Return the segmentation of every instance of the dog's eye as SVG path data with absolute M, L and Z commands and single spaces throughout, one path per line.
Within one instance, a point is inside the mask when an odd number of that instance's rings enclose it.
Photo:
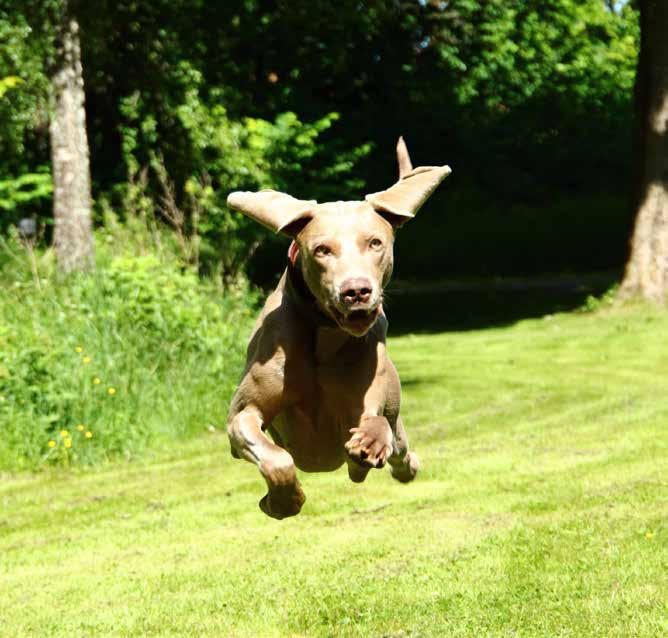
M 383 247 L 383 242 L 378 238 L 374 238 L 370 240 L 369 245 L 371 249 L 377 250 Z
M 331 250 L 328 246 L 324 245 L 320 244 L 322 245 L 319 245 L 315 248 L 314 253 L 317 257 L 323 257 L 331 254 Z

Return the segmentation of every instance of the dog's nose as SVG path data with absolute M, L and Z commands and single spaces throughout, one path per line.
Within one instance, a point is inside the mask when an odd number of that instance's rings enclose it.
M 340 297 L 344 304 L 350 306 L 356 303 L 365 303 L 369 301 L 372 291 L 372 283 L 366 278 L 352 278 L 344 281 L 341 286 Z

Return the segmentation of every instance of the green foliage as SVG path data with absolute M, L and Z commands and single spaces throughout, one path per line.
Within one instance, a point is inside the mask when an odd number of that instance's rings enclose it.
M 48 145 L 48 83 L 45 66 L 48 57 L 49 45 L 48 38 L 43 37 L 37 25 L 31 26 L 31 22 L 41 10 L 36 9 L 36 5 L 19 3 L 8 7 L 0 2 L 0 234 L 4 233 L 22 217 L 38 217 L 44 222 L 50 218 L 51 185 Z
M 23 83 L 23 81 L 20 77 L 16 76 L 9 76 L 4 78 L 0 78 L 0 99 L 2 99 L 7 91 L 16 87 Z
M 618 293 L 619 286 L 616 284 L 611 287 L 601 295 L 597 296 L 593 295 L 588 295 L 584 303 L 579 310 L 584 313 L 593 313 L 607 308 L 611 308 L 616 302 Z
M 26 173 L 14 178 L 6 180 L 0 180 L 0 232 L 5 231 L 10 223 L 16 223 L 21 217 L 30 216 L 43 212 L 46 205 L 50 203 L 53 187 L 50 173 L 44 171 L 37 173 Z
M 48 157 L 48 82 L 45 65 L 50 47 L 49 38 L 44 37 L 39 25 L 33 19 L 38 11 L 33 11 L 32 3 L 0 3 L 0 175 L 4 179 L 7 175 L 34 172 L 37 166 L 44 164 Z
M 38 467 L 44 464 L 93 464 L 117 456 L 133 457 L 151 441 L 186 437 L 225 420 L 226 403 L 240 371 L 244 343 L 255 297 L 242 282 L 224 292 L 181 267 L 173 256 L 169 260 L 148 254 L 137 256 L 136 244 L 126 243 L 124 252 L 115 247 L 119 238 L 106 233 L 98 237 L 99 266 L 93 276 L 74 276 L 58 282 L 49 253 L 38 260 L 39 282 L 35 281 L 17 243 L 5 244 L 12 256 L 0 272 L 0 394 L 0 467 Z
M 47 198 L 51 195 L 53 189 L 51 175 L 47 172 L 41 172 L 39 173 L 31 173 L 22 175 L 15 179 L 0 181 L 0 209 L 11 213 L 24 206 L 32 204 L 33 202 Z
M 569 235 L 569 269 L 603 268 L 621 265 L 629 222 L 618 211 L 628 203 L 631 180 L 631 96 L 640 34 L 635 4 L 597 0 L 479 0 L 367 2 L 362 12 L 356 0 L 337 3 L 301 0 L 289 3 L 102 0 L 94 3 L 73 3 L 80 21 L 95 199 L 107 199 L 118 212 L 127 204 L 133 214 L 151 214 L 174 229 L 186 263 L 233 278 L 253 254 L 251 267 L 267 280 L 283 260 L 274 239 L 224 208 L 225 194 L 235 188 L 273 187 L 316 199 L 350 199 L 386 187 L 397 175 L 393 148 L 397 135 L 404 134 L 417 163 L 451 163 L 455 172 L 444 189 L 453 196 L 428 203 L 423 214 L 456 217 L 525 240 L 527 231 L 517 210 L 530 210 L 537 236 L 535 252 L 551 256 L 522 265 L 523 248 L 510 260 L 503 242 L 490 242 L 476 271 L 503 273 L 562 270 L 564 262 L 553 237 Z M 4 181 L 34 172 L 48 163 L 48 73 L 53 54 L 53 25 L 61 0 L 0 2 L 0 77 L 22 79 L 0 99 L 0 175 Z M 615 200 L 606 228 L 606 246 L 592 252 L 588 238 L 572 232 L 570 220 L 581 217 L 586 228 L 601 222 L 598 211 Z M 417 250 L 401 260 L 416 271 L 424 260 Z M 45 198 L 36 211 L 44 227 L 51 214 Z M 567 212 L 555 227 L 553 211 L 558 208 Z M 454 267 L 459 274 L 468 272 L 470 260 Z
M 549 95 L 557 99 L 568 100 L 570 109 L 577 112 L 584 108 L 607 109 L 610 100 L 617 104 L 627 102 L 633 85 L 639 34 L 638 18 L 630 6 L 625 6 L 621 15 L 609 10 L 601 0 L 561 0 L 557 2 L 492 0 L 483 2 L 472 0 L 457 0 L 450 3 L 433 30 L 436 48 L 444 63 L 457 77 L 454 89 L 461 104 L 479 103 L 497 117 L 532 100 Z
M 199 90 L 201 76 L 184 63 L 184 75 L 190 83 L 174 112 L 181 131 L 180 142 L 181 153 L 175 175 L 169 171 L 174 164 L 163 153 L 168 150 L 158 132 L 158 123 L 139 93 L 122 100 L 121 109 L 125 122 L 121 130 L 123 154 L 128 170 L 128 189 L 135 185 L 144 165 L 151 166 L 160 196 L 152 195 L 149 188 L 145 189 L 144 204 L 159 212 L 158 216 L 177 226 L 177 232 L 186 233 L 197 240 L 197 262 L 206 270 L 221 269 L 225 278 L 235 277 L 245 266 L 249 256 L 271 236 L 259 226 L 226 206 L 226 198 L 231 191 L 270 188 L 293 191 L 303 198 L 329 198 L 334 187 L 348 192 L 360 188 L 364 182 L 351 176 L 352 169 L 370 150 L 370 145 L 363 145 L 347 151 L 321 144 L 320 136 L 339 118 L 334 112 L 311 123 L 302 123 L 294 113 L 281 113 L 272 122 L 259 118 L 230 119 L 219 91 L 210 90 L 208 99 L 204 99 Z
M 455 136 L 461 145 L 459 163 L 467 172 L 467 186 L 490 193 L 489 203 L 502 202 L 495 217 L 502 217 L 504 207 L 524 202 L 537 209 L 563 195 L 610 193 L 624 201 L 631 179 L 618 181 L 611 189 L 609 175 L 631 175 L 631 100 L 639 41 L 638 16 L 630 4 L 614 13 L 601 0 L 542 2 L 456 0 L 443 13 L 431 18 L 430 45 L 439 56 L 438 66 L 451 78 L 449 98 L 457 119 Z M 615 231 L 622 234 L 626 229 L 619 225 Z

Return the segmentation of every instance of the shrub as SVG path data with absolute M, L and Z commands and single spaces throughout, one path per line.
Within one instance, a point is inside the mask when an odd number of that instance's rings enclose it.
M 304 199 L 340 198 L 362 189 L 363 181 L 353 176 L 353 168 L 372 150 L 369 144 L 346 149 L 335 139 L 322 139 L 340 116 L 334 112 L 312 122 L 303 122 L 292 111 L 277 115 L 273 121 L 256 118 L 232 119 L 224 106 L 224 94 L 213 87 L 203 96 L 201 74 L 184 62 L 181 66 L 183 97 L 174 110 L 174 125 L 180 132 L 180 150 L 175 158 L 164 139 L 165 133 L 143 96 L 138 91 L 121 100 L 123 123 L 121 127 L 122 153 L 127 172 L 127 182 L 116 186 L 114 194 L 122 200 L 117 207 L 126 212 L 141 209 L 172 227 L 182 239 L 183 255 L 204 272 L 220 271 L 224 279 L 233 278 L 245 270 L 249 259 L 261 243 L 272 240 L 272 234 L 226 206 L 226 198 L 231 191 L 270 188 L 292 192 Z
M 52 194 L 52 177 L 43 166 L 38 173 L 25 173 L 15 178 L 0 180 L 0 231 L 6 231 L 10 223 L 16 224 L 22 216 L 33 216 L 35 212 L 42 211 L 46 204 L 50 203 Z
M 183 438 L 224 423 L 227 403 L 241 369 L 244 348 L 256 297 L 242 280 L 224 291 L 179 266 L 177 260 L 151 254 L 114 253 L 100 244 L 98 269 L 90 275 L 74 275 L 62 281 L 53 276 L 50 254 L 39 256 L 39 286 L 28 268 L 18 262 L 19 245 L 8 246 L 15 256 L 0 272 L 0 468 L 35 468 L 45 464 L 95 464 L 112 457 L 133 457 L 148 445 L 166 438 Z

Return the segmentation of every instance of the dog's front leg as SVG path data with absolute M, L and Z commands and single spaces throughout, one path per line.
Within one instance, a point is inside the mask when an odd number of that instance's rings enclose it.
M 268 486 L 268 493 L 260 500 L 259 505 L 263 512 L 274 518 L 281 519 L 298 514 L 306 498 L 298 481 L 293 459 L 289 452 L 272 442 L 262 431 L 263 421 L 260 411 L 254 407 L 248 406 L 232 417 L 228 424 L 228 434 L 233 454 L 253 463 L 257 466 Z
M 362 482 L 370 469 L 383 467 L 393 451 L 393 434 L 387 418 L 383 416 L 363 415 L 358 425 L 350 430 L 352 436 L 345 444 L 349 476 L 353 482 Z
M 407 438 L 401 418 L 397 416 L 394 420 L 394 428 L 385 416 L 363 416 L 359 426 L 351 429 L 352 437 L 345 445 L 349 476 L 353 482 L 363 482 L 371 468 L 382 468 L 386 462 L 390 465 L 393 478 L 405 483 L 412 481 L 415 477 L 419 468 L 419 461 L 417 455 L 409 450 Z

